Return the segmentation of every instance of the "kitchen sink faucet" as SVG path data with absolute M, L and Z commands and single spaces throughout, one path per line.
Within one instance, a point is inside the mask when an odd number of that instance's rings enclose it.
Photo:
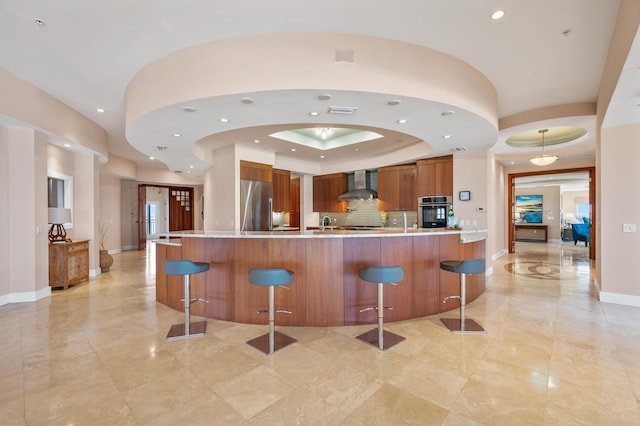
M 331 217 L 327 215 L 326 215 L 322 217 L 321 222 L 321 229 L 324 233 L 325 227 L 325 221 L 328 220 L 328 224 L 331 225 Z

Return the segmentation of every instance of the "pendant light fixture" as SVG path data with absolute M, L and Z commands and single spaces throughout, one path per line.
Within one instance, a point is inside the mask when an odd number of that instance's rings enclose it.
M 545 128 L 537 131 L 542 135 L 542 154 L 530 159 L 531 163 L 538 166 L 544 166 L 549 165 L 553 163 L 558 159 L 558 155 L 552 155 L 544 154 L 545 141 L 545 134 L 549 130 Z

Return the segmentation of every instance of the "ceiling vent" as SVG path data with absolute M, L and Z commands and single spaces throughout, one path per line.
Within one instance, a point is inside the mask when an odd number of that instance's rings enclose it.
M 333 114 L 337 114 L 352 115 L 357 111 L 357 107 L 350 107 L 334 106 L 330 106 L 328 110 L 328 113 Z
M 335 52 L 335 62 L 338 63 L 354 63 L 355 61 L 355 55 L 353 50 L 346 50 L 336 49 Z
M 159 151 L 165 151 L 167 150 L 167 146 L 157 145 L 156 148 Z
M 467 150 L 466 147 L 457 147 L 452 149 L 453 152 L 465 152 Z

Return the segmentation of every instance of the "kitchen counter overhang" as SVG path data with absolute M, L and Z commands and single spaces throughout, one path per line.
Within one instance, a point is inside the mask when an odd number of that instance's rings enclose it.
M 404 280 L 396 286 L 385 286 L 385 303 L 394 309 L 385 313 L 385 320 L 390 322 L 431 315 L 458 308 L 458 301 L 452 300 L 442 303 L 443 297 L 459 294 L 459 276 L 439 269 L 440 260 L 485 258 L 485 230 L 432 230 L 390 228 L 382 230 L 352 230 L 244 232 L 184 232 L 168 234 L 172 245 L 156 244 L 156 300 L 180 312 L 183 308 L 181 279 L 163 274 L 164 259 L 186 259 L 211 263 L 211 269 L 205 273 L 192 276 L 191 297 L 208 299 L 210 303 L 197 303 L 191 306 L 191 314 L 233 322 L 263 324 L 267 320 L 256 312 L 263 309 L 267 300 L 266 289 L 248 283 L 248 271 L 252 268 L 286 268 L 295 271 L 295 278 L 287 290 L 276 290 L 276 308 L 292 311 L 293 315 L 280 315 L 277 324 L 300 326 L 333 326 L 376 323 L 376 311 L 359 313 L 361 308 L 376 305 L 377 287 L 359 279 L 359 269 L 374 265 L 400 265 L 405 269 Z M 467 277 L 467 303 L 472 301 L 485 291 L 485 276 L 481 274 Z

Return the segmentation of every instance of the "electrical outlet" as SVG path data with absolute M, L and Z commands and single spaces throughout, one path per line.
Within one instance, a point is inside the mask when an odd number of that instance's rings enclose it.
M 623 232 L 636 232 L 636 224 L 623 224 Z

